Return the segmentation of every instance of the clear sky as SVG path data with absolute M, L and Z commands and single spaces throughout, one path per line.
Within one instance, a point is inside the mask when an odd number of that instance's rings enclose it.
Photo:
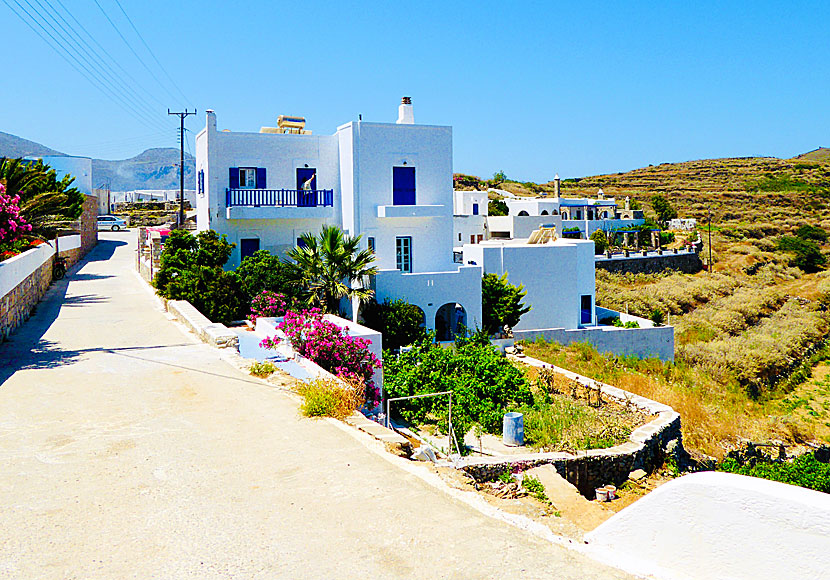
M 416 122 L 454 126 L 454 171 L 488 177 L 500 169 L 513 179 L 540 181 L 632 169 L 650 164 L 714 157 L 765 155 L 787 157 L 830 144 L 830 2 L 463 2 L 290 2 L 253 0 L 245 3 L 132 1 L 120 0 L 0 0 L 0 37 L 4 54 L 0 96 L 0 129 L 72 154 L 106 158 L 127 158 L 151 146 L 176 146 L 177 117 L 167 117 L 167 107 L 199 109 L 186 123 L 193 133 L 204 127 L 204 109 L 217 111 L 220 128 L 255 132 L 263 125 L 275 125 L 278 114 L 304 115 L 314 133 L 332 134 L 338 125 L 356 119 L 395 122 L 400 96 L 412 96 Z M 89 61 L 95 68 L 78 58 L 88 74 L 105 81 L 121 107 L 75 70 L 14 14 L 56 15 L 52 33 Z

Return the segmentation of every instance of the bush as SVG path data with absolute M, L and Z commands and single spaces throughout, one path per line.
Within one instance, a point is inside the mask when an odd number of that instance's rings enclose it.
M 533 397 L 524 374 L 479 336 L 471 340 L 458 340 L 454 348 L 443 348 L 428 339 L 420 342 L 407 352 L 385 359 L 384 387 L 390 397 L 407 396 L 453 390 L 453 421 L 459 442 L 474 423 L 478 423 L 488 433 L 500 433 L 503 415 L 506 410 L 532 403 Z M 447 432 L 447 401 L 445 397 L 432 397 L 396 402 L 393 410 L 412 423 L 437 422 L 443 431 Z
M 718 466 L 717 470 L 786 483 L 830 494 L 830 464 L 819 462 L 811 452 L 800 456 L 789 462 L 759 462 L 754 465 L 743 465 L 731 458 L 727 458 Z
M 662 325 L 665 319 L 665 316 L 662 310 L 654 309 L 650 314 L 649 318 L 654 324 L 654 325 L 658 326 Z
M 161 266 L 153 281 L 159 295 L 170 300 L 186 300 L 212 321 L 226 323 L 244 317 L 248 306 L 240 281 L 235 273 L 224 271 L 222 267 L 229 258 L 234 245 L 227 242 L 224 235 L 220 236 L 212 230 L 202 231 L 196 237 L 186 230 L 174 230 L 166 242 L 160 259 Z
M 665 197 L 659 194 L 656 194 L 651 196 L 651 206 L 657 216 L 657 221 L 665 225 L 668 221 L 677 217 L 677 211 Z
M 524 431 L 527 444 L 545 451 L 570 451 L 590 449 L 608 448 L 626 441 L 632 430 L 620 417 L 600 412 L 582 403 L 563 396 L 556 396 L 546 403 L 523 407 L 518 410 L 524 414 Z
M 809 273 L 818 271 L 822 269 L 826 262 L 826 258 L 821 252 L 820 248 L 816 242 L 792 236 L 782 236 L 779 240 L 777 246 L 779 250 L 794 254 L 788 264 Z
M 424 325 L 424 314 L 420 308 L 401 299 L 391 301 L 387 300 L 380 304 L 373 300 L 368 303 L 361 312 L 366 326 L 382 333 L 384 349 L 397 350 L 401 347 L 423 340 L 426 336 L 426 331 Z
M 546 494 L 544 485 L 535 477 L 527 475 L 522 480 L 522 486 L 530 492 L 532 496 L 541 501 L 548 502 L 549 498 Z
M 317 309 L 303 311 L 299 313 L 288 311 L 278 327 L 291 342 L 293 348 L 302 355 L 310 359 L 324 369 L 349 382 L 364 385 L 365 391 L 365 399 L 373 405 L 379 401 L 379 392 L 372 379 L 375 369 L 380 368 L 381 364 L 377 357 L 369 351 L 369 340 L 351 336 L 337 325 L 322 318 L 322 312 Z M 269 337 L 260 342 L 263 348 L 276 348 L 280 342 L 277 337 Z
M 577 227 L 569 227 L 562 230 L 562 238 L 581 239 L 582 234 L 581 230 Z
M 0 250 L 10 250 L 13 243 L 32 231 L 32 227 L 20 214 L 20 195 L 6 195 L 6 187 L 0 182 Z
M 483 327 L 485 332 L 492 335 L 500 330 L 505 326 L 512 328 L 518 324 L 522 316 L 531 310 L 531 306 L 526 306 L 521 302 L 527 293 L 521 284 L 517 286 L 511 285 L 508 281 L 506 272 L 500 276 L 493 274 L 485 274 L 482 279 L 482 305 Z
M 795 235 L 800 239 L 816 242 L 820 244 L 826 242 L 828 237 L 827 232 L 820 227 L 805 224 L 798 228 Z
M 506 203 L 499 199 L 494 199 L 488 201 L 488 212 L 489 216 L 505 216 L 509 214 L 509 209 Z
M 241 282 L 241 286 L 249 301 L 263 291 L 267 290 L 285 295 L 292 302 L 300 296 L 299 290 L 292 277 L 292 266 L 265 250 L 258 250 L 254 254 L 243 259 L 236 271 Z
M 284 295 L 273 292 L 265 289 L 255 296 L 251 304 L 251 312 L 248 318 L 254 323 L 258 317 L 279 317 L 284 316 L 289 307 L 289 303 Z
M 594 241 L 595 245 L 595 254 L 599 255 L 604 253 L 608 249 L 609 245 L 608 239 L 604 231 L 598 230 L 591 234 L 590 239 Z
M 364 404 L 362 386 L 326 379 L 318 379 L 300 384 L 295 389 L 303 398 L 300 408 L 303 415 L 307 417 L 318 417 L 327 416 L 343 420 L 352 414 Z
M 250 374 L 258 377 L 265 378 L 276 372 L 277 368 L 272 362 L 267 361 L 263 362 L 257 362 L 252 364 L 249 368 Z

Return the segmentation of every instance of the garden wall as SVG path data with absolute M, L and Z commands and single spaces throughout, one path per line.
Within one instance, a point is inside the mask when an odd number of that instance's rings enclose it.
M 512 357 L 516 361 L 533 366 L 549 368 L 571 379 L 600 388 L 604 395 L 657 416 L 652 421 L 634 430 L 626 443 L 609 448 L 568 453 L 564 452 L 533 453 L 460 460 L 458 467 L 479 481 L 491 479 L 506 471 L 517 467 L 527 469 L 540 465 L 549 464 L 555 467 L 558 473 L 574 485 L 585 497 L 593 497 L 596 488 L 609 483 L 621 485 L 633 470 L 640 469 L 650 472 L 662 465 L 668 453 L 682 453 L 682 439 L 680 415 L 668 406 L 576 374 L 529 357 L 518 358 Z
M 655 326 L 651 321 L 600 307 L 596 307 L 596 316 L 597 320 L 609 317 L 618 317 L 622 322 L 637 321 L 641 328 L 623 328 L 611 326 L 597 326 L 575 329 L 556 328 L 552 329 L 518 330 L 512 331 L 516 340 L 533 341 L 540 337 L 564 345 L 580 342 L 587 342 L 594 346 L 598 352 L 624 356 L 634 356 L 642 358 L 656 357 L 665 362 L 674 361 L 674 328 L 670 326 Z
M 676 254 L 665 251 L 661 255 L 656 252 L 650 252 L 645 257 L 640 253 L 631 252 L 628 258 L 622 254 L 616 254 L 609 258 L 605 256 L 597 256 L 595 262 L 596 268 L 602 269 L 615 273 L 657 273 L 667 270 L 673 270 L 685 273 L 695 273 L 700 271 L 703 266 L 699 254 L 695 251 L 682 251 Z

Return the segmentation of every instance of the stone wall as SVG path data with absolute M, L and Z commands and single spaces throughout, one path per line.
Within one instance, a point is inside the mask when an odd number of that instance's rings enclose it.
M 97 215 L 98 217 L 98 200 L 96 196 L 86 195 L 83 207 L 83 212 L 79 220 L 79 232 L 81 236 L 81 250 L 77 259 L 87 254 L 98 242 Z
M 631 251 L 629 257 L 622 255 L 615 255 L 611 258 L 598 256 L 595 262 L 596 268 L 615 273 L 657 273 L 667 270 L 674 270 L 686 273 L 695 273 L 700 271 L 703 266 L 699 254 L 694 251 L 681 251 L 676 254 L 671 251 L 665 251 L 661 254 L 650 252 L 645 256 Z
M 13 330 L 28 319 L 32 311 L 50 285 L 52 278 L 53 251 L 50 246 L 44 244 L 20 255 L 0 263 L 0 275 L 8 280 L 12 279 L 16 282 L 15 286 L 9 289 L 3 289 L 3 295 L 0 299 L 0 342 L 5 341 Z M 20 265 L 29 273 L 24 276 L 17 276 L 5 270 L 10 271 Z
M 592 498 L 596 488 L 609 483 L 619 485 L 626 481 L 632 470 L 641 469 L 650 472 L 662 465 L 669 453 L 679 456 L 683 453 L 680 415 L 668 406 L 627 392 L 528 357 L 517 359 L 525 364 L 549 368 L 583 384 L 592 384 L 601 389 L 603 395 L 634 406 L 657 417 L 648 423 L 634 430 L 629 437 L 629 441 L 611 448 L 574 452 L 531 453 L 519 455 L 495 456 L 482 459 L 463 459 L 458 467 L 479 481 L 491 480 L 507 470 L 527 469 L 540 465 L 549 464 L 554 466 L 558 473 L 574 485 L 585 497 Z

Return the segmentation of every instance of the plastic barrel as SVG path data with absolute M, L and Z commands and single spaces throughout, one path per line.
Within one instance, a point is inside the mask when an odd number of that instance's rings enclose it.
M 524 443 L 524 435 L 523 414 L 516 412 L 509 412 L 504 415 L 503 420 L 503 444 L 510 446 L 522 446 Z

